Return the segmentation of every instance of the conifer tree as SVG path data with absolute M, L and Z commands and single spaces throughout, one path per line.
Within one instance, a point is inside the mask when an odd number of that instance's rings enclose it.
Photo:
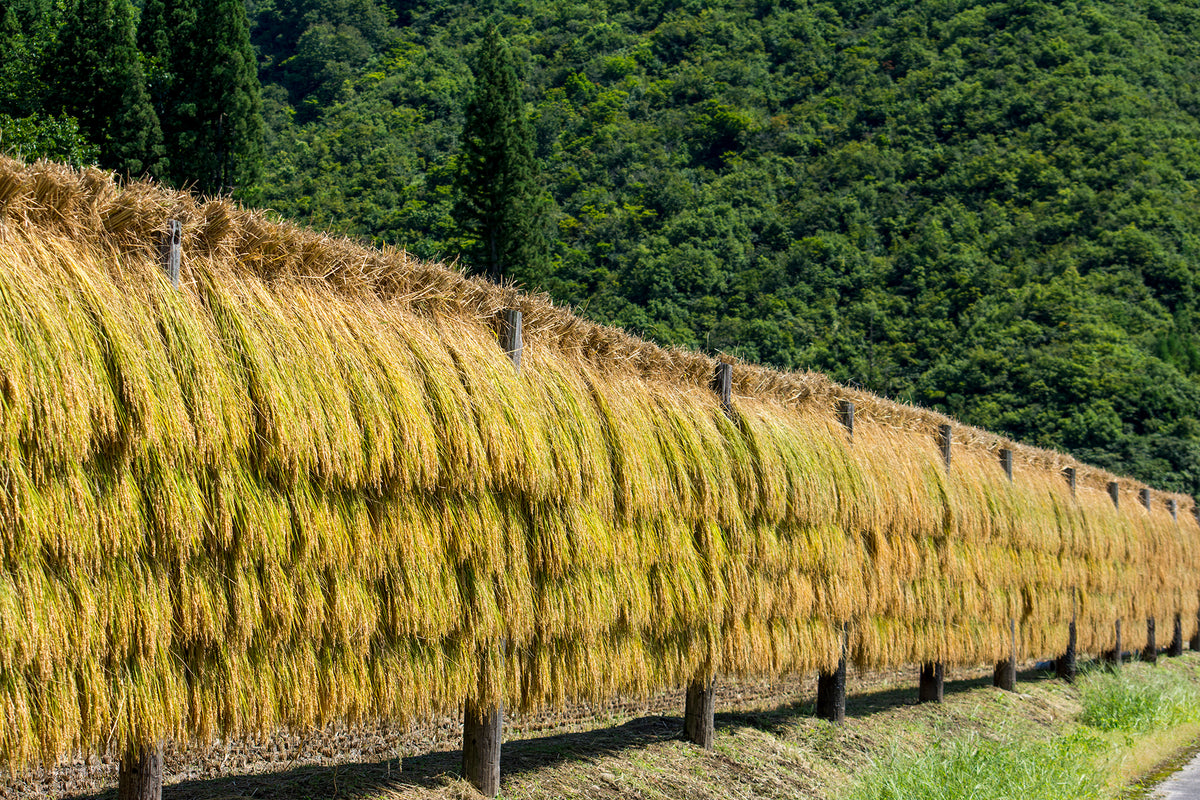
M 66 8 L 53 56 L 46 65 L 53 110 L 77 118 L 80 129 L 99 150 L 99 164 L 135 178 L 144 175 L 162 176 L 167 166 L 159 122 L 146 90 L 145 79 L 136 45 L 132 6 L 128 0 L 73 0 Z
M 541 186 L 532 150 L 532 138 L 520 94 L 520 85 L 513 56 L 494 25 L 488 31 L 480 50 L 475 71 L 476 89 L 467 109 L 458 171 L 455 216 L 468 243 L 465 254 L 469 264 L 495 282 L 507 278 L 533 283 L 546 274 L 549 267 L 549 244 L 547 232 L 550 198 Z
M 147 0 L 137 38 L 151 67 L 151 89 L 172 158 L 170 176 L 177 185 L 191 186 L 210 194 L 226 192 L 255 183 L 261 171 L 263 126 L 257 66 L 249 37 L 249 25 L 243 0 Z

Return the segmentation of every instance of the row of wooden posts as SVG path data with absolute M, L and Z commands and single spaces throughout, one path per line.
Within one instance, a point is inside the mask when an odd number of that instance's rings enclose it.
M 463 776 L 485 796 L 494 797 L 499 791 L 503 706 L 481 707 L 469 698 L 463 706 Z M 151 746 L 132 745 L 120 762 L 118 800 L 162 800 L 162 768 L 161 745 Z M 687 687 L 683 730 L 686 739 L 706 749 L 712 749 L 714 736 L 714 679 L 695 680 Z M 846 702 L 846 658 L 849 628 L 842 625 L 842 656 L 835 671 L 819 673 L 816 710 L 819 717 L 836 722 L 844 721 Z M 162 266 L 176 288 L 179 284 L 182 231 L 181 223 L 171 220 L 159 246 Z M 503 314 L 499 340 L 516 370 L 520 371 L 522 347 L 522 312 L 508 309 Z M 942 662 L 927 662 L 920 669 L 919 698 L 922 703 L 943 701 L 945 668 Z M 1016 687 L 1016 620 L 1010 620 L 1011 654 L 996 664 L 994 684 L 1011 692 Z M 732 404 L 732 366 L 726 363 L 717 364 L 712 385 L 727 416 L 736 417 Z M 1075 621 L 1070 622 L 1068 648 L 1056 661 L 1058 675 L 1070 681 L 1075 675 Z M 854 403 L 842 400 L 838 415 L 853 442 L 854 428 Z M 946 467 L 951 467 L 952 427 L 944 424 L 940 429 L 940 443 Z M 1148 642 L 1142 658 L 1156 659 L 1154 619 L 1148 619 Z M 1174 638 L 1168 652 L 1175 656 L 1182 652 L 1181 620 L 1176 614 Z M 1107 656 L 1119 662 L 1121 655 L 1120 621 L 1115 622 L 1115 647 Z M 1000 461 L 1011 482 L 1012 476 L 1012 451 L 1000 450 Z M 1117 483 L 1108 485 L 1114 505 L 1120 503 Z M 1074 494 L 1075 469 L 1068 468 L 1065 475 Z M 1143 488 L 1140 500 L 1149 509 L 1150 492 Z M 1192 639 L 1192 649 L 1200 649 L 1200 632 Z M 1173 499 L 1168 503 L 1173 517 L 1178 513 Z

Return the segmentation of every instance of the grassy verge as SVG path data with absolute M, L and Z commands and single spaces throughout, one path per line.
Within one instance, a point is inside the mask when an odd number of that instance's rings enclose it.
M 946 734 L 921 753 L 897 751 L 875 761 L 855 780 L 844 796 L 845 800 L 990 800 L 1003 797 L 1030 800 L 1069 798 L 1107 798 L 1131 794 L 1127 788 L 1200 735 L 1200 673 L 1194 663 L 1166 662 L 1159 667 L 1134 662 L 1117 671 L 1095 668 L 1087 671 L 1067 694 L 1077 696 L 1079 713 L 1039 734 L 1011 721 L 984 737 L 972 730 L 963 735 Z

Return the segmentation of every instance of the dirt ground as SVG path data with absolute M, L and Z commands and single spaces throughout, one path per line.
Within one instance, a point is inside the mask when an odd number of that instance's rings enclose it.
M 1018 724 L 1023 735 L 1051 737 L 1079 712 L 1073 691 L 1032 662 L 1023 665 L 1016 694 L 992 688 L 990 666 L 949 671 L 944 704 L 916 704 L 917 668 L 849 676 L 846 724 L 838 726 L 813 718 L 815 675 L 772 681 L 717 682 L 715 749 L 707 753 L 681 740 L 683 691 L 664 692 L 642 701 L 621 701 L 506 719 L 502 763 L 502 797 L 535 800 L 554 798 L 830 798 L 871 760 L 899 750 L 914 752 L 928 745 L 931 736 L 972 732 L 985 738 Z M 367 800 L 457 798 L 478 796 L 460 777 L 461 720 L 447 717 L 406 728 L 380 726 L 340 727 L 190 749 L 168 744 L 164 754 L 164 797 L 170 800 L 299 800 L 334 797 Z M 2 800 L 37 798 L 107 798 L 115 795 L 117 760 L 108 757 L 65 761 L 52 770 L 8 779 L 0 788 Z M 1200 654 L 1172 660 L 1182 669 L 1200 669 Z

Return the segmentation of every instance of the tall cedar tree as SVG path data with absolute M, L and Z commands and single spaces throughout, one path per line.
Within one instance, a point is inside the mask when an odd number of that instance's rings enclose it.
M 249 25 L 243 0 L 147 0 L 137 40 L 151 67 L 151 92 L 163 125 L 164 135 L 172 157 L 169 177 L 176 185 L 193 187 L 208 194 L 225 193 L 254 184 L 261 174 L 263 125 L 257 67 L 249 36 Z
M 162 176 L 167 168 L 167 159 L 158 118 L 150 101 L 136 44 L 132 7 L 129 0 L 74 0 L 67 5 L 53 56 L 47 61 L 46 72 L 53 111 L 75 117 L 87 139 L 98 147 L 100 165 L 128 176 Z
M 532 149 L 532 139 L 520 94 L 520 86 L 512 53 L 494 25 L 490 27 L 482 44 L 475 71 L 476 89 L 467 109 L 457 181 L 456 219 L 468 244 L 465 254 L 469 264 L 495 282 L 507 278 L 533 284 L 548 273 L 550 259 L 547 226 L 550 198 L 542 187 Z

